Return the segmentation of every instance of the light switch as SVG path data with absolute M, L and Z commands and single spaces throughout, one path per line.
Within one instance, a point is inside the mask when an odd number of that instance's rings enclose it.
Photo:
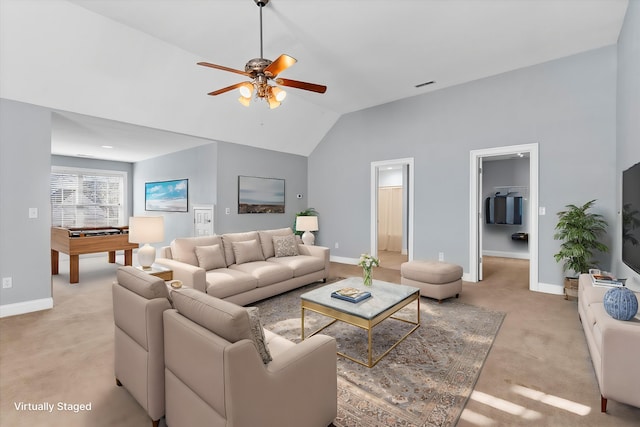
M 542 215 L 546 215 L 546 208 L 544 207 L 539 207 L 539 215 L 544 216 Z
M 38 218 L 38 208 L 29 208 L 29 218 L 32 219 Z
M 225 213 L 226 215 L 230 215 L 231 211 L 230 212 L 230 208 L 225 208 Z

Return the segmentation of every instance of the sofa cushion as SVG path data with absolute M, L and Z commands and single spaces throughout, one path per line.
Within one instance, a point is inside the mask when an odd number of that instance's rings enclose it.
M 196 266 L 199 266 L 198 259 L 195 252 L 195 246 L 208 246 L 222 243 L 220 237 L 221 236 L 203 236 L 201 237 L 197 237 L 177 238 L 172 241 L 170 246 L 173 259 Z
M 273 236 L 295 236 L 291 228 L 288 227 L 286 228 L 267 230 L 258 231 L 262 248 L 263 256 L 267 259 L 275 256 L 275 252 L 273 240 Z
M 259 316 L 259 309 L 256 307 L 248 307 L 247 310 L 249 317 L 251 330 L 257 350 L 261 357 L 264 364 L 267 364 L 272 361 L 272 358 L 268 347 L 266 342 L 264 330 L 262 327 Z
M 216 298 L 191 288 L 184 288 L 172 293 L 175 308 L 185 317 L 204 327 L 219 336 L 232 343 L 245 339 L 253 340 L 253 335 L 250 327 L 249 316 L 246 309 L 233 303 Z
M 250 231 L 252 232 L 234 233 L 228 233 L 222 235 L 222 240 L 225 253 L 225 259 L 228 266 L 236 263 L 232 243 L 253 240 L 259 240 L 258 231 Z
M 271 285 L 277 283 L 293 278 L 293 270 L 287 266 L 265 261 L 257 261 L 243 264 L 236 264 L 229 267 L 231 269 L 243 272 L 252 276 L 257 279 L 257 286 L 260 287 Z
M 272 236 L 275 257 L 282 257 L 295 256 L 299 255 L 298 248 L 298 244 L 293 234 L 285 236 Z
M 196 246 L 195 249 L 196 256 L 198 260 L 198 265 L 206 270 L 211 270 L 219 268 L 226 268 L 226 263 L 221 245 L 215 244 L 216 245 L 202 246 Z
M 293 270 L 294 277 L 299 277 L 308 274 L 323 270 L 325 266 L 324 260 L 322 258 L 306 255 L 298 255 L 300 256 L 288 257 L 278 257 L 270 258 L 268 262 L 284 265 Z
M 247 241 L 237 242 L 232 242 L 232 246 L 235 259 L 235 264 L 242 264 L 255 261 L 264 261 L 264 257 L 259 243 L 257 240 L 251 240 Z
M 169 298 L 168 291 L 164 281 L 162 279 L 139 270 L 134 267 L 128 266 L 119 267 L 116 274 L 117 282 L 123 287 L 147 299 L 164 298 Z
M 239 294 L 248 291 L 257 287 L 258 280 L 251 275 L 244 272 L 227 268 L 217 269 L 206 272 L 206 293 L 215 297 L 223 299 L 233 295 Z

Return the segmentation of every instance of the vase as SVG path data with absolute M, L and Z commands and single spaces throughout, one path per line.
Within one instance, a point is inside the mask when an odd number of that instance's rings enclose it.
M 372 286 L 372 269 L 370 268 L 363 268 L 363 282 L 365 286 Z

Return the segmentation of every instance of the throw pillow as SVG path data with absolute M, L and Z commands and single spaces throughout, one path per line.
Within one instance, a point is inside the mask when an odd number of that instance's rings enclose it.
M 275 236 L 281 236 L 294 235 L 294 234 L 291 228 L 287 227 L 287 228 L 264 230 L 258 231 L 260 243 L 261 243 L 263 254 L 266 260 L 275 256 L 275 255 L 272 237 Z
M 266 342 L 264 331 L 261 325 L 259 317 L 259 309 L 256 307 L 248 307 L 247 310 L 249 317 L 251 332 L 253 336 L 253 340 L 260 355 L 264 364 L 267 364 L 273 360 L 271 356 Z
M 634 292 L 627 288 L 617 287 L 608 290 L 603 297 L 603 301 L 604 307 L 608 314 L 615 319 L 626 321 L 633 319 L 638 311 L 638 301 Z
M 297 242 L 294 234 L 286 236 L 273 236 L 273 242 L 275 254 L 275 257 L 280 257 L 295 256 L 299 255 Z
M 235 262 L 237 265 L 249 262 L 256 261 L 264 261 L 264 257 L 262 253 L 260 245 L 257 240 L 248 240 L 250 241 L 232 242 L 233 251 L 235 258 Z
M 207 271 L 219 268 L 225 268 L 227 267 L 223 253 L 221 248 L 219 244 L 207 246 L 196 246 L 195 251 L 198 261 L 199 266 Z

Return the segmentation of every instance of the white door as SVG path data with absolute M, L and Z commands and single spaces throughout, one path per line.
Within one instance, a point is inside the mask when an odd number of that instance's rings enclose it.
M 214 234 L 214 211 L 213 206 L 193 206 L 194 218 L 194 234 L 196 237 L 203 236 L 210 236 Z

